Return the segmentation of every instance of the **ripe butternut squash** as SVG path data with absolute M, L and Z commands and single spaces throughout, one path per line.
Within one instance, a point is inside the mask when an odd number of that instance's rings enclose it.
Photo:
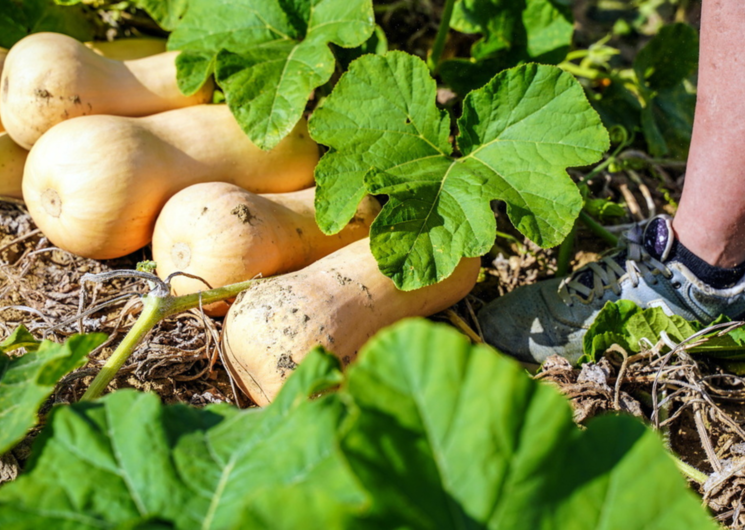
M 0 198 L 5 197 L 22 199 L 22 180 L 25 163 L 28 155 L 28 151 L 22 148 L 15 143 L 6 132 L 0 132 Z
M 353 219 L 342 231 L 333 235 L 324 235 L 315 223 L 314 188 L 291 193 L 258 195 L 231 184 L 214 182 L 193 185 L 174 195 L 165 205 L 156 222 L 152 244 L 153 258 L 157 264 L 157 273 L 163 279 L 177 271 L 188 273 L 202 278 L 215 288 L 247 280 L 257 276 L 265 277 L 297 270 L 369 234 L 370 225 L 380 210 L 380 204 L 372 197 L 368 196 L 361 202 Z M 179 295 L 194 293 L 207 288 L 203 282 L 183 276 L 177 276 L 172 281 L 173 291 Z M 212 316 L 224 316 L 229 307 L 229 302 L 219 302 L 205 307 L 205 311 Z
M 225 105 L 202 105 L 167 112 L 143 118 L 131 118 L 112 116 L 86 116 L 60 123 L 43 136 L 30 152 L 23 178 L 23 193 L 30 213 L 37 225 L 54 244 L 77 255 L 97 259 L 120 257 L 136 250 L 150 242 L 156 218 L 166 201 L 178 191 L 196 183 L 216 181 L 230 182 L 257 193 L 296 191 L 313 185 L 313 172 L 319 156 L 317 144 L 308 136 L 306 120 L 301 120 L 292 132 L 272 151 L 263 151 L 254 145 L 243 132 Z
M 175 58 L 178 52 L 169 52 L 131 61 L 118 61 L 102 57 L 71 37 L 54 33 L 37 33 L 26 37 L 14 45 L 7 56 L 0 83 L 3 124 L 14 140 L 24 148 L 30 149 L 42 134 L 58 123 L 75 117 L 98 114 L 130 116 L 143 116 L 207 102 L 211 99 L 213 86 L 209 83 L 193 96 L 184 96 L 177 88 Z
M 99 55 L 111 59 L 122 61 L 138 59 L 166 52 L 166 41 L 162 39 L 150 38 L 127 38 L 111 41 L 93 41 L 84 43 L 84 45 Z
M 338 355 L 345 366 L 354 359 L 360 347 L 380 329 L 406 317 L 430 315 L 447 308 L 464 297 L 475 286 L 480 266 L 479 258 L 464 258 L 451 276 L 440 283 L 414 291 L 399 291 L 390 279 L 380 272 L 366 238 L 353 243 L 297 272 L 260 281 L 239 295 L 226 316 L 223 332 L 223 344 L 226 365 L 239 386 L 253 401 L 262 406 L 272 401 L 286 378 L 311 349 L 319 344 Z

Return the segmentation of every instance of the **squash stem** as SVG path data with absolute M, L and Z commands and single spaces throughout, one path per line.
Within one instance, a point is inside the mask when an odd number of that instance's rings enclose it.
M 618 237 L 609 231 L 591 217 L 583 210 L 579 213 L 579 220 L 596 235 L 612 246 L 616 246 L 618 243 Z
M 455 3 L 455 0 L 446 0 L 443 10 L 442 16 L 434 44 L 427 62 L 430 69 L 433 73 L 436 73 L 439 66 L 441 56 L 444 49 L 447 37 L 450 27 L 450 23 Z
M 188 295 L 178 296 L 168 295 L 164 297 L 149 295 L 143 296 L 143 309 L 137 320 L 100 371 L 82 397 L 82 401 L 94 400 L 101 395 L 144 337 L 164 318 L 190 309 L 235 297 L 239 293 L 254 283 L 261 280 L 255 279 Z
M 576 220 L 572 229 L 567 237 L 562 243 L 559 249 L 559 254 L 557 258 L 557 266 L 556 277 L 563 277 L 568 275 L 570 266 L 570 262 L 572 258 L 574 249 L 576 234 Z
M 175 296 L 170 296 L 164 299 L 168 301 L 168 313 L 164 316 L 168 316 L 201 306 L 199 304 L 205 305 L 233 298 L 253 284 L 263 279 L 253 279 L 197 293 L 173 297 Z
M 706 483 L 709 477 L 703 472 L 684 462 L 674 454 L 668 453 L 674 461 L 680 472 L 681 472 L 688 478 L 700 485 Z
M 99 397 L 141 341 L 163 317 L 163 303 L 165 299 L 152 296 L 143 296 L 143 309 L 137 320 L 97 375 L 80 400 L 87 401 Z

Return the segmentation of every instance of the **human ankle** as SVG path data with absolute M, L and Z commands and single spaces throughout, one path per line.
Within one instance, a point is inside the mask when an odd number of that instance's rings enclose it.
M 666 263 L 677 262 L 689 269 L 699 280 L 715 289 L 724 289 L 732 286 L 741 280 L 745 274 L 745 263 L 739 263 L 733 267 L 721 267 L 710 263 L 688 247 L 680 238 L 670 223 L 668 217 L 659 217 L 652 220 L 645 231 L 644 240 L 644 246 L 653 257 Z
M 745 262 L 745 234 L 737 234 L 737 237 L 730 237 L 730 234 L 736 232 L 730 226 L 719 230 L 710 229 L 702 223 L 693 224 L 678 221 L 677 216 L 673 221 L 672 227 L 676 240 L 697 257 L 713 267 L 728 269 L 736 268 Z

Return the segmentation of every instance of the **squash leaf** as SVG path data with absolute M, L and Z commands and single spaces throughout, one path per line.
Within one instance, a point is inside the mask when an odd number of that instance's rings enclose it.
M 31 33 L 46 32 L 56 32 L 68 35 L 82 41 L 91 40 L 95 34 L 93 23 L 86 16 L 81 6 L 65 7 L 56 4 L 54 0 L 26 0 L 19 2 L 12 0 L 0 0 L 0 47 L 10 48 L 18 41 Z
M 346 388 L 357 408 L 342 442 L 343 451 L 362 485 L 373 495 L 368 528 L 596 529 L 601 528 L 715 528 L 665 453 L 656 434 L 629 416 L 603 417 L 589 423 L 585 432 L 574 426 L 567 401 L 552 387 L 530 379 L 518 363 L 485 346 L 474 346 L 454 330 L 419 319 L 400 324 L 382 332 L 362 350 L 358 364 L 350 369 Z
M 52 393 L 57 382 L 64 376 L 85 363 L 87 354 L 105 340 L 105 335 L 99 334 L 73 336 L 63 344 L 47 341 L 39 343 L 21 326 L 0 345 L 0 454 L 5 452 L 22 439 L 25 435 L 38 421 L 37 414 L 39 408 Z M 24 346 L 29 351 L 25 355 L 15 358 L 9 358 L 4 352 Z
M 473 59 L 483 59 L 501 51 L 513 51 L 518 58 L 553 63 L 557 63 L 563 60 L 572 42 L 573 28 L 573 18 L 570 7 L 564 2 L 556 0 L 460 0 L 456 3 L 450 27 L 464 33 L 480 33 L 484 37 L 473 45 L 472 52 Z
M 190 0 L 135 0 L 135 5 L 140 8 L 145 10 L 162 28 L 168 31 L 173 31 L 178 25 L 181 19 L 185 13 Z
M 27 352 L 37 351 L 41 342 L 32 335 L 29 332 L 24 325 L 21 325 L 12 332 L 10 336 L 0 343 L 0 353 L 7 353 L 20 348 L 25 348 Z
M 567 3 L 560 0 L 460 0 L 456 3 L 451 22 L 451 28 L 464 33 L 478 33 L 484 36 L 471 47 L 472 59 L 453 59 L 442 63 L 440 73 L 444 81 L 457 92 L 463 94 L 480 87 L 500 70 L 530 61 L 546 64 L 557 64 L 564 59 L 572 43 L 573 29 L 573 16 Z
M 583 355 L 577 363 L 597 362 L 611 345 L 617 344 L 630 353 L 640 353 L 645 346 L 654 345 L 659 341 L 663 330 L 674 342 L 678 343 L 709 327 L 697 321 L 689 321 L 678 315 L 667 315 L 661 307 L 651 307 L 643 309 L 630 300 L 620 300 L 616 302 L 608 302 L 599 313 L 583 339 Z M 719 337 L 719 330 L 705 335 L 706 341 L 687 349 L 688 353 L 710 357 L 715 360 L 745 362 L 745 329 L 738 328 Z M 731 321 L 727 317 L 721 316 L 714 324 Z
M 96 402 L 54 408 L 47 427 L 34 448 L 34 460 L 28 473 L 0 490 L 0 528 L 12 521 L 15 528 L 111 528 L 157 521 L 182 529 L 277 527 L 336 528 L 364 498 L 344 465 L 334 435 L 345 413 L 342 403 L 331 396 L 310 402 L 307 397 L 341 381 L 338 359 L 321 352 L 310 353 L 270 408 L 244 411 L 225 406 L 211 406 L 201 410 L 180 405 L 164 407 L 156 395 L 125 391 L 115 392 Z M 288 510 L 287 500 L 302 503 L 302 509 Z
M 699 55 L 698 34 L 694 28 L 684 23 L 676 23 L 662 27 L 655 37 L 643 48 L 639 52 L 634 59 L 633 66 L 639 81 L 645 83 L 650 89 L 660 90 L 673 88 L 693 73 L 697 67 Z
M 187 94 L 195 92 L 213 72 L 219 85 L 225 93 L 227 103 L 241 126 L 254 143 L 263 149 L 270 149 L 289 133 L 301 117 L 311 91 L 329 80 L 335 68 L 335 59 L 328 43 L 351 49 L 362 44 L 373 34 L 374 24 L 371 0 L 191 0 L 185 16 L 169 39 L 168 48 L 174 50 L 183 50 L 177 61 L 179 87 Z
M 331 389 L 343 380 L 337 359 L 319 350 L 310 353 L 289 380 L 275 402 L 264 409 L 240 410 L 221 405 L 198 410 L 181 405 L 163 406 L 157 396 L 127 391 L 115 392 L 96 402 L 57 407 L 35 445 L 27 474 L 0 488 L 0 526 L 17 529 L 172 528 L 180 529 L 257 528 L 384 528 L 597 529 L 646 528 L 715 529 L 652 431 L 631 417 L 604 417 L 590 423 L 583 432 L 572 423 L 570 405 L 553 387 L 531 380 L 517 363 L 484 346 L 473 346 L 453 329 L 417 318 L 387 329 L 371 340 L 337 392 Z M 308 396 L 326 390 L 322 397 L 309 401 Z
M 672 156 L 679 159 L 686 159 L 691 138 L 696 98 L 695 90 L 686 86 L 685 81 L 695 70 L 698 64 L 699 40 L 697 31 L 692 27 L 682 22 L 662 27 L 658 33 L 635 57 L 633 67 L 640 85 L 644 105 L 641 116 L 641 127 L 651 154 L 655 156 Z
M 435 283 L 449 276 L 463 256 L 482 256 L 494 244 L 496 226 L 489 202 L 497 198 L 507 202 L 509 217 L 519 230 L 543 247 L 558 245 L 569 232 L 582 206 L 582 199 L 565 168 L 597 162 L 609 144 L 608 136 L 574 78 L 555 67 L 531 64 L 497 74 L 484 89 L 470 93 L 464 101 L 458 143 L 463 158 L 452 158 L 449 115 L 436 107 L 436 85 L 422 60 L 401 52 L 390 52 L 384 56 L 366 55 L 354 62 L 310 120 L 311 137 L 331 148 L 316 167 L 316 219 L 323 232 L 336 233 L 350 220 L 361 198 L 368 193 L 389 195 L 389 200 L 371 227 L 371 248 L 382 272 L 392 278 L 398 287 L 407 291 Z

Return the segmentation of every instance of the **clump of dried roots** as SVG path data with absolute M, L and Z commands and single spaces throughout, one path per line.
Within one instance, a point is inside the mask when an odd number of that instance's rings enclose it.
M 663 332 L 657 345 L 647 344 L 641 353 L 631 355 L 615 344 L 598 363 L 587 363 L 577 370 L 564 359 L 557 356 L 550 357 L 535 378 L 555 383 L 572 402 L 575 412 L 575 421 L 581 424 L 601 412 L 616 411 L 630 413 L 641 418 L 661 432 L 668 446 L 700 478 L 691 481 L 720 521 L 733 529 L 745 529 L 745 430 L 741 425 L 743 418 L 742 405 L 745 401 L 745 378 L 727 372 L 710 360 L 690 354 L 690 349 L 703 343 L 714 332 L 724 333 L 745 323 L 733 322 L 710 327 L 679 343 L 674 342 Z

